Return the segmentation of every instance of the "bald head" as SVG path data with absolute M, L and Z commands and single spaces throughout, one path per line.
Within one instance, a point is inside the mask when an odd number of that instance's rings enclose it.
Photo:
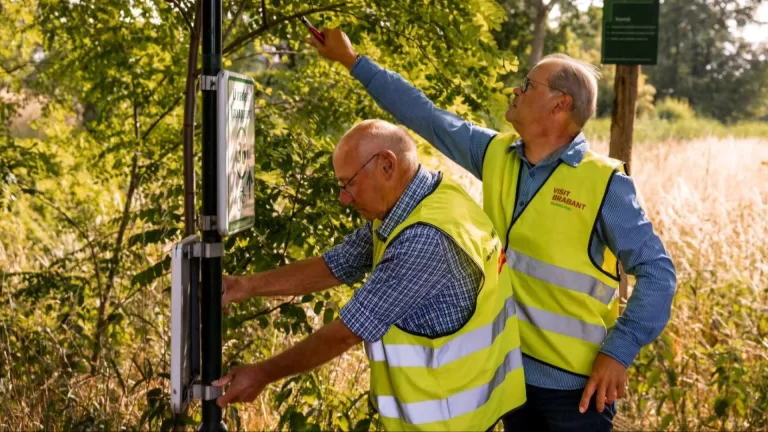
M 417 154 L 414 141 L 406 131 L 399 127 L 386 121 L 373 119 L 362 121 L 349 130 L 341 139 L 336 147 L 335 154 L 344 155 L 345 159 L 355 157 L 361 164 L 375 155 L 386 150 L 392 152 L 400 164 L 403 172 L 408 173 L 414 172 L 418 166 Z
M 383 220 L 399 199 L 418 170 L 418 163 L 415 143 L 406 131 L 390 123 L 380 120 L 366 120 L 356 125 L 345 134 L 339 142 L 333 155 L 333 165 L 340 187 L 339 198 L 341 205 L 351 205 L 368 220 Z

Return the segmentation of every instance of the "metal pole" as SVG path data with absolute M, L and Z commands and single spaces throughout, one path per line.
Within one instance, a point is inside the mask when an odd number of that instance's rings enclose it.
M 208 386 L 222 375 L 222 327 L 221 304 L 222 282 L 222 257 L 203 257 L 201 259 L 202 278 L 201 321 L 202 355 L 201 376 L 202 386 Z M 203 245 L 221 243 L 222 239 L 217 230 L 215 221 L 217 196 L 216 181 L 217 174 L 216 157 L 216 146 L 217 126 L 216 121 L 217 105 L 217 92 L 203 87 L 203 101 L 202 192 L 202 239 Z M 221 0 L 203 0 L 202 67 L 203 80 L 209 77 L 216 77 L 221 70 L 222 58 L 222 9 Z M 222 422 L 222 411 L 215 400 L 203 400 L 202 405 L 202 423 L 199 430 L 208 432 L 219 431 L 226 431 L 226 427 Z

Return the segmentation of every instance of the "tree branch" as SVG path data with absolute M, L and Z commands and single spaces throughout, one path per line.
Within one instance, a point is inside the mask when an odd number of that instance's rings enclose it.
M 195 233 L 195 192 L 194 169 L 194 129 L 197 94 L 197 68 L 200 46 L 202 19 L 202 0 L 196 0 L 194 25 L 194 29 L 191 35 L 188 53 L 187 73 L 184 96 L 184 106 L 182 140 L 183 154 L 184 189 L 184 208 L 185 234 L 189 236 Z
M 290 238 L 291 228 L 290 223 L 291 225 L 296 215 L 296 207 L 299 200 L 304 178 L 306 171 L 307 159 L 306 157 L 302 159 L 302 163 L 298 178 L 298 182 L 293 199 L 291 210 L 287 227 L 286 228 L 286 235 L 280 261 L 281 266 L 286 264 L 286 258 L 288 247 L 288 242 Z M 308 154 L 308 152 L 303 152 L 304 156 Z
M 171 3 L 172 3 L 182 16 L 186 24 L 189 31 L 192 32 L 193 28 L 192 24 L 184 11 L 181 6 L 177 1 L 178 0 L 166 0 Z
M 263 26 L 267 26 L 268 25 L 266 8 L 265 1 L 266 0 L 262 0 L 261 2 L 262 6 L 261 10 L 262 14 L 262 24 Z
M 261 310 L 245 317 L 245 318 L 236 320 L 240 326 L 245 323 L 253 320 L 261 316 L 265 315 L 270 314 L 274 311 L 284 306 L 295 304 L 294 301 L 296 299 L 296 295 L 288 301 L 271 308 Z
M 222 50 L 223 55 L 241 47 L 246 42 L 278 25 L 298 18 L 303 15 L 305 16 L 320 12 L 329 11 L 335 11 L 344 6 L 346 6 L 346 3 L 337 3 L 331 5 L 310 9 L 287 16 L 281 17 L 271 23 L 262 26 L 244 35 L 240 36 Z
M 0 68 L 7 74 L 10 75 L 14 72 L 28 65 L 31 62 L 24 62 L 10 68 L 6 68 L 4 65 L 0 64 Z
M 265 51 L 254 53 L 231 59 L 232 62 L 251 58 L 259 56 L 263 56 L 277 54 L 298 54 L 298 51 L 288 50 L 277 50 L 273 51 Z
M 128 190 L 120 224 L 115 242 L 105 289 L 100 302 L 97 318 L 97 325 L 95 331 L 93 340 L 95 345 L 92 357 L 92 362 L 94 365 L 98 364 L 101 348 L 101 342 L 102 336 L 106 328 L 107 309 L 109 304 L 111 291 L 115 284 L 115 280 L 120 264 L 120 255 L 122 252 L 122 245 L 125 233 L 130 217 L 130 209 L 134 195 L 140 183 L 139 178 L 138 167 L 139 149 L 141 145 L 141 139 L 139 117 L 139 109 L 134 100 L 134 130 L 137 148 L 134 154 Z
M 178 104 L 182 99 L 184 95 L 179 95 L 174 101 L 150 126 L 144 133 L 141 137 L 141 141 L 144 141 L 156 126 L 169 114 L 175 109 Z
M 222 43 L 225 43 L 234 27 L 236 25 L 237 21 L 245 8 L 245 4 L 247 0 L 243 0 L 240 5 L 233 18 L 230 22 L 223 35 L 222 39 Z

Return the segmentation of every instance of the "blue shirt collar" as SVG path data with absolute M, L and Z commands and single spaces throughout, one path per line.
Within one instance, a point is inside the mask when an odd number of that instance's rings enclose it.
M 583 132 L 581 132 L 566 146 L 562 147 L 551 154 L 537 165 L 547 165 L 555 162 L 559 160 L 568 165 L 574 167 L 578 166 L 583 159 L 588 149 L 588 144 Z M 524 153 L 524 146 L 521 138 L 510 145 L 510 150 L 515 149 L 522 160 L 528 163 Z
M 404 221 L 421 201 L 434 190 L 440 177 L 439 173 L 429 171 L 419 165 L 419 169 L 395 205 L 382 222 L 381 226 L 376 230 L 376 234 L 381 241 L 385 241 L 391 234 L 394 229 Z

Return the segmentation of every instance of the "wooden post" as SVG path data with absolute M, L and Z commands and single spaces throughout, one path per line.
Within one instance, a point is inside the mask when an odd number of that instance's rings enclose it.
M 613 107 L 609 156 L 622 161 L 626 163 L 627 174 L 629 174 L 632 154 L 633 130 L 638 90 L 638 82 L 640 70 L 640 65 L 616 65 L 614 89 L 615 93 Z M 627 277 L 620 263 L 619 265 L 620 283 L 619 291 L 620 295 L 620 313 L 622 313 L 628 298 Z

